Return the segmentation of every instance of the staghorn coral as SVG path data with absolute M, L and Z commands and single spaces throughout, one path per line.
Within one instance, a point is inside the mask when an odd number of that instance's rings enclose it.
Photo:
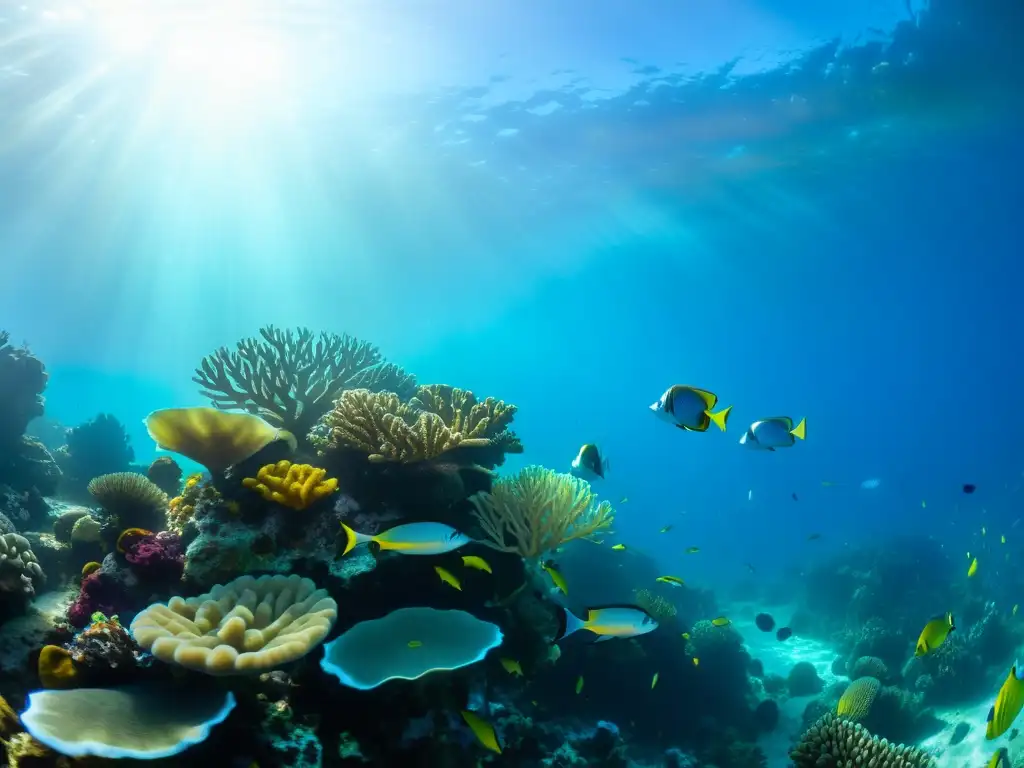
M 105 512 L 115 519 L 119 528 L 132 528 L 159 529 L 165 520 L 169 500 L 166 494 L 146 477 L 129 471 L 98 476 L 88 484 L 88 490 Z
M 426 385 L 418 388 L 415 396 L 410 400 L 409 405 L 419 410 L 438 414 L 451 431 L 460 433 L 466 438 L 496 438 L 503 433 L 508 433 L 508 429 L 517 410 L 516 406 L 488 397 L 482 402 L 477 401 L 472 392 L 446 385 Z M 521 444 L 519 450 L 510 452 L 522 452 Z
M 74 687 L 78 683 L 79 673 L 72 658 L 71 653 L 61 646 L 53 645 L 46 645 L 41 649 L 37 664 L 37 674 L 43 687 L 49 689 L 58 689 Z
M 495 483 L 491 491 L 474 494 L 470 499 L 474 507 L 473 514 L 489 540 L 481 542 L 501 551 L 517 553 L 526 558 L 537 557 L 570 540 L 587 537 L 611 525 L 615 514 L 609 502 L 598 502 L 588 482 L 570 475 L 557 473 L 539 466 L 529 466 L 512 477 L 504 478 Z
M 854 765 L 877 766 L 881 768 L 934 768 L 935 762 L 931 756 L 920 750 L 900 744 L 891 744 L 887 740 L 875 738 L 862 726 L 827 713 L 807 730 L 789 756 L 797 768 L 837 768 Z
M 638 589 L 633 592 L 635 604 L 644 610 L 660 622 L 673 617 L 677 616 L 677 609 L 671 602 L 647 589 Z
M 259 469 L 255 478 L 243 478 L 242 485 L 256 492 L 265 499 L 296 510 L 303 510 L 335 492 L 339 486 L 336 478 L 326 478 L 326 470 L 306 464 L 294 464 L 286 460 L 282 460 L 274 464 L 266 464 Z
M 41 586 L 45 579 L 42 569 L 32 551 L 28 540 L 16 533 L 0 535 L 0 596 L 17 601 L 27 601 L 35 597 L 37 587 Z
M 268 671 L 304 656 L 323 641 L 337 618 L 337 605 L 324 590 L 318 590 L 313 582 L 295 575 L 254 577 L 246 575 L 226 584 L 213 587 L 209 593 L 186 599 L 172 597 L 168 604 L 156 603 L 141 611 L 131 624 L 130 632 L 139 645 L 161 661 L 212 675 L 233 675 Z
M 363 388 L 374 391 L 387 389 L 410 396 L 416 380 L 397 365 L 385 363 L 378 347 L 348 335 L 321 332 L 318 337 L 308 328 L 282 330 L 271 325 L 259 329 L 261 338 L 250 337 L 237 342 L 235 351 L 223 347 L 205 358 L 195 372 L 194 381 L 203 387 L 202 393 L 218 409 L 241 409 L 260 416 L 300 437 L 307 435 L 345 390 Z
M 862 720 L 869 714 L 873 703 L 881 688 L 881 684 L 877 678 L 869 676 L 862 676 L 851 682 L 840 698 L 837 707 L 837 714 L 841 717 L 856 721 Z

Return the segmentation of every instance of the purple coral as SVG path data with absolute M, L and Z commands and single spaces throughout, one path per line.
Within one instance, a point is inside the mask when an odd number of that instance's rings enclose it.
M 124 554 L 126 560 L 140 578 L 159 581 L 177 580 L 182 577 L 184 566 L 184 554 L 180 536 L 170 531 L 165 531 L 156 534 L 140 536 L 130 543 Z
M 110 574 L 100 570 L 89 575 L 82 580 L 79 594 L 68 608 L 67 616 L 69 623 L 78 628 L 86 627 L 90 624 L 92 615 L 97 612 L 109 615 L 116 614 L 125 601 L 124 588 L 122 582 Z

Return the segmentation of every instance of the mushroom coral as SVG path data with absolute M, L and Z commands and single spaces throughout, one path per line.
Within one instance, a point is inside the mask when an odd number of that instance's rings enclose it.
M 337 618 L 337 603 L 310 580 L 294 575 L 266 575 L 256 578 L 246 575 L 225 584 L 213 587 L 209 593 L 186 599 L 175 596 L 166 604 L 156 603 L 141 611 L 131 623 L 130 633 L 139 645 L 161 661 L 217 676 L 266 672 L 304 656 L 324 640 Z

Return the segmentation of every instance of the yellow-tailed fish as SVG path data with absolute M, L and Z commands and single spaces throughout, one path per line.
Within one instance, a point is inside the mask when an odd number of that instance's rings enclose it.
M 519 661 L 517 660 L 506 657 L 502 657 L 500 660 L 501 665 L 509 674 L 520 677 L 524 675 Z
M 698 657 L 693 657 L 692 661 L 694 666 L 698 668 L 700 661 Z
M 1016 615 L 1018 611 L 1019 607 L 1019 605 L 1018 604 L 1014 604 L 1012 608 L 1012 615 Z
M 571 464 L 570 474 L 590 482 L 602 479 L 609 468 L 607 460 L 603 457 L 597 446 L 593 444 L 584 444 Z
M 685 431 L 705 432 L 713 422 L 722 432 L 726 430 L 727 422 L 732 406 L 727 407 L 717 412 L 713 412 L 718 400 L 717 395 L 708 391 L 684 385 L 673 385 L 666 390 L 658 401 L 649 407 L 658 417 Z
M 802 440 L 806 439 L 806 419 L 802 419 L 795 427 L 792 419 L 786 415 L 778 417 L 771 417 L 757 421 L 750 425 L 740 440 L 740 444 L 752 449 L 774 451 L 778 448 L 785 448 L 792 447 L 797 439 Z
M 673 527 L 671 524 L 667 525 L 660 529 L 659 533 L 666 533 L 670 531 Z
M 970 565 L 968 570 L 967 575 L 970 578 L 975 576 L 977 572 L 978 568 L 978 561 L 976 556 L 972 561 Z
M 712 625 L 716 627 L 723 627 L 727 626 L 732 623 L 727 617 L 722 616 L 716 618 L 711 621 Z
M 625 545 L 620 543 L 612 546 L 611 549 L 618 551 L 623 551 L 627 549 Z
M 659 678 L 659 673 L 655 672 L 653 676 L 651 683 L 651 689 L 653 690 L 657 683 Z
M 579 676 L 575 686 L 575 692 L 577 695 L 580 694 L 584 686 L 584 680 L 583 675 Z
M 462 559 L 464 566 L 489 573 L 493 573 L 491 567 L 482 557 L 473 555 L 469 556 L 463 556 Z
M 564 595 L 568 595 L 568 590 L 567 583 L 564 577 L 552 561 L 546 561 L 541 567 L 549 576 L 554 584 Z
M 498 743 L 496 734 L 492 725 L 475 713 L 467 710 L 462 710 L 461 713 L 464 720 L 481 744 L 487 749 L 495 752 L 500 755 L 502 751 Z
M 949 634 L 956 629 L 953 614 L 949 612 L 943 615 L 935 617 L 926 623 L 919 637 L 915 650 L 915 656 L 920 657 L 937 650 L 947 638 Z
M 406 555 L 436 555 L 452 551 L 472 541 L 468 536 L 445 524 L 430 522 L 418 522 L 400 525 L 387 530 L 379 534 L 371 535 L 358 533 L 343 523 L 341 525 L 346 537 L 346 542 L 342 555 L 348 554 L 355 546 L 372 542 L 378 544 L 382 550 L 390 550 Z
M 423 645 L 422 641 L 414 640 L 410 640 L 406 645 L 411 649 L 420 647 Z
M 1001 688 L 997 694 L 995 703 L 988 713 L 986 728 L 986 739 L 991 740 L 1003 735 L 1010 727 L 1024 706 L 1024 682 L 1019 675 L 1016 663 L 1011 669 Z
M 597 642 L 615 638 L 630 638 L 650 632 L 658 627 L 657 620 L 641 608 L 629 605 L 609 605 L 588 608 L 586 612 L 587 619 L 580 619 L 564 607 L 561 612 L 560 628 L 554 639 L 557 641 L 579 630 L 586 630 L 598 636 Z
M 435 566 L 434 569 L 441 581 L 449 585 L 457 590 L 461 591 L 461 583 L 455 576 L 445 569 L 439 566 Z
M 1012 768 L 1012 764 L 1010 760 L 1009 753 L 1006 747 L 1000 747 L 993 755 L 987 764 L 987 768 Z
M 685 584 L 684 580 L 679 577 L 673 576 L 661 576 L 656 578 L 657 582 L 665 583 L 677 587 L 681 587 Z
M 700 548 L 695 546 L 694 546 L 687 548 L 686 553 L 689 554 L 695 554 L 699 552 L 700 552 Z

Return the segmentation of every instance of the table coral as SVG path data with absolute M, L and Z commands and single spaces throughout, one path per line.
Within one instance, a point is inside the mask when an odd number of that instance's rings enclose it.
M 233 351 L 223 347 L 206 357 L 195 371 L 194 381 L 203 387 L 202 393 L 218 409 L 239 409 L 255 413 L 303 439 L 345 390 L 361 388 L 376 391 L 387 389 L 410 396 L 416 380 L 398 366 L 384 361 L 378 347 L 351 336 L 322 332 L 317 336 L 311 329 L 303 328 L 282 330 L 271 325 L 259 329 L 260 337 L 240 340 Z
M 323 641 L 337 618 L 337 605 L 324 590 L 318 590 L 312 581 L 295 576 L 243 576 L 227 584 L 214 586 L 209 593 L 186 599 L 174 597 L 166 604 L 153 604 L 138 614 L 130 626 L 131 634 L 139 645 L 161 661 L 212 675 L 231 675 L 267 671 L 302 657 Z
M 326 470 L 306 464 L 294 464 L 285 459 L 274 464 L 266 464 L 259 469 L 255 478 L 247 477 L 242 480 L 243 486 L 257 492 L 265 499 L 296 510 L 303 510 L 335 492 L 339 486 L 336 478 L 326 478 Z

